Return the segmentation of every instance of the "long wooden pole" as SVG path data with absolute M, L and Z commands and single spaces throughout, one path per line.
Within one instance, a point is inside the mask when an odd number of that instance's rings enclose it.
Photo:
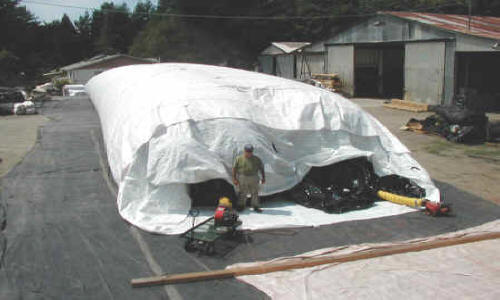
M 500 232 L 492 232 L 468 236 L 456 237 L 439 240 L 426 241 L 402 245 L 393 246 L 354 253 L 327 257 L 305 258 L 299 261 L 278 262 L 274 262 L 257 266 L 244 267 L 201 272 L 167 275 L 143 278 L 132 279 L 130 284 L 134 287 L 143 287 L 157 285 L 181 283 L 228 278 L 245 275 L 255 275 L 287 270 L 304 268 L 333 263 L 340 263 L 367 259 L 396 254 L 421 251 L 475 242 L 500 238 Z

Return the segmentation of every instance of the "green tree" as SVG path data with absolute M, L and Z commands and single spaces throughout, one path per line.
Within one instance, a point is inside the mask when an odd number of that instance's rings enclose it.
M 0 51 L 0 85 L 9 85 L 16 82 L 17 78 L 20 74 L 21 70 L 19 67 L 20 66 L 18 62 L 19 58 L 14 55 L 10 52 L 4 49 Z
M 149 0 L 143 1 L 145 2 L 140 1 L 137 3 L 131 16 L 131 20 L 134 25 L 136 33 L 137 33 L 143 30 L 147 24 L 151 19 L 153 13 L 154 13 L 155 9 L 153 3 Z
M 92 26 L 92 18 L 87 10 L 83 15 L 82 14 L 76 22 L 75 20 L 75 24 L 79 37 L 79 45 L 81 57 L 88 57 L 93 54 L 92 38 L 91 34 Z
M 34 78 L 38 66 L 34 62 L 33 56 L 36 56 L 36 49 L 34 43 L 37 39 L 37 35 L 39 32 L 39 24 L 31 13 L 28 12 L 24 6 L 18 6 L 20 1 L 14 0 L 0 0 L 0 29 L 0 45 L 1 49 L 0 70 L 0 85 L 16 85 L 25 80 Z
M 100 9 L 93 11 L 90 36 L 94 47 L 94 53 L 103 53 L 107 54 L 119 52 L 126 53 L 133 40 L 135 30 L 126 4 L 116 6 L 111 2 L 106 2 L 101 5 Z

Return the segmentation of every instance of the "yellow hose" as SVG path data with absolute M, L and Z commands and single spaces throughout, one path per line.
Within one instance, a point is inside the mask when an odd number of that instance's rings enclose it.
M 424 199 L 418 198 L 407 197 L 391 193 L 385 191 L 379 190 L 377 193 L 378 197 L 384 200 L 386 200 L 394 203 L 408 206 L 416 208 L 422 207 Z

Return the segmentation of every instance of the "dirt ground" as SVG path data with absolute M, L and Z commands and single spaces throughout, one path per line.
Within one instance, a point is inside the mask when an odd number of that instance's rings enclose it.
M 423 119 L 432 114 L 428 113 L 416 113 L 386 108 L 382 106 L 383 101 L 376 99 L 351 99 L 379 120 L 409 148 L 413 156 L 430 174 L 433 179 L 450 184 L 458 188 L 500 205 L 500 144 L 490 144 L 474 146 L 464 145 L 449 142 L 445 139 L 437 136 L 421 134 L 399 130 L 410 118 Z M 499 114 L 489 114 L 488 117 L 493 120 L 499 120 Z
M 25 115 L 23 116 L 0 116 L 0 157 L 2 160 L 0 163 L 0 178 L 4 176 L 7 172 L 23 159 L 27 152 L 31 150 L 37 138 L 38 127 L 42 125 L 49 119 L 41 115 Z

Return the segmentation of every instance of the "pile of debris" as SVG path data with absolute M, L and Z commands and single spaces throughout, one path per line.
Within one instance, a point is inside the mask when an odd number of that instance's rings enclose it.
M 418 120 L 413 118 L 401 129 L 424 133 L 433 133 L 444 137 L 448 140 L 459 143 L 464 143 L 473 144 L 482 143 L 486 141 L 493 141 L 500 138 L 500 124 L 496 123 L 489 123 L 487 117 L 484 112 L 460 107 L 455 105 L 449 106 L 438 105 L 434 106 L 430 105 L 428 110 L 436 113 L 423 120 Z
M 319 209 L 329 213 L 341 213 L 353 210 L 363 209 L 372 206 L 375 200 L 382 198 L 378 193 L 382 191 L 396 197 L 404 197 L 405 202 L 424 199 L 426 195 L 425 189 L 419 186 L 409 179 L 396 175 L 391 175 L 380 177 L 375 174 L 372 164 L 365 157 L 361 157 L 344 161 L 324 167 L 316 167 L 312 168 L 303 181 L 286 193 L 296 202 L 307 207 Z M 384 199 L 394 202 L 408 205 L 407 203 L 390 199 Z M 424 202 L 413 206 L 425 206 L 425 199 Z

